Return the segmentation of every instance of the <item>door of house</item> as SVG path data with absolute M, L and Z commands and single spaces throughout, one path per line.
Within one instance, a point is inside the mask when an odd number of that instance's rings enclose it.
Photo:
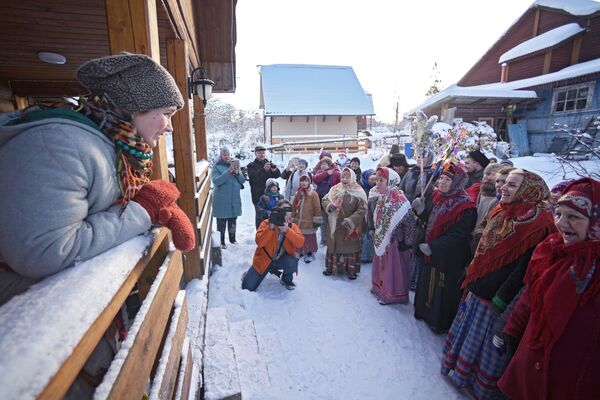
M 522 120 L 515 124 L 507 124 L 508 134 L 511 145 L 511 155 L 514 157 L 521 156 L 525 156 L 530 154 L 529 144 L 527 130 L 526 120 Z

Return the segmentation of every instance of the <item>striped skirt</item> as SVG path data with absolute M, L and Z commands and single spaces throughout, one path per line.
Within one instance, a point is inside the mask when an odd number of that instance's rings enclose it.
M 441 368 L 442 375 L 448 376 L 451 382 L 459 388 L 465 387 L 471 390 L 477 399 L 485 400 L 490 399 L 504 399 L 505 397 L 498 389 L 496 383 L 502 375 L 510 360 L 508 353 L 500 354 L 492 344 L 494 323 L 497 318 L 488 302 L 469 292 L 465 299 L 461 301 L 458 312 L 453 322 L 444 345 L 444 357 Z

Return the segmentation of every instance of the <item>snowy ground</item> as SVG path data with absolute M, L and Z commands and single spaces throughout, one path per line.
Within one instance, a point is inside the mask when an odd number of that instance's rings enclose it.
M 249 268 L 254 250 L 254 213 L 250 197 L 249 184 L 246 188 L 242 193 L 243 216 L 238 219 L 238 245 L 229 245 L 223 252 L 223 266 L 216 266 L 210 280 L 209 307 L 227 307 L 230 321 L 254 320 L 259 347 L 269 372 L 269 385 L 260 387 L 252 382 L 242 382 L 243 398 L 268 399 L 372 399 L 456 399 L 468 397 L 451 386 L 439 373 L 444 335 L 434 335 L 423 322 L 413 319 L 412 292 L 410 305 L 380 305 L 370 292 L 371 264 L 364 265 L 357 281 L 323 276 L 325 247 L 320 248 L 315 261 L 309 264 L 300 261 L 295 291 L 287 291 L 272 274 L 268 276 L 255 293 L 241 290 L 242 273 Z M 550 156 L 515 158 L 515 166 L 527 168 L 542 174 L 550 186 L 562 180 L 562 171 Z M 376 163 L 370 155 L 360 155 L 363 169 L 372 168 Z M 317 155 L 307 157 L 311 167 L 316 163 Z M 588 165 L 596 170 L 600 169 L 597 160 Z M 287 160 L 277 156 L 272 159 L 281 164 Z

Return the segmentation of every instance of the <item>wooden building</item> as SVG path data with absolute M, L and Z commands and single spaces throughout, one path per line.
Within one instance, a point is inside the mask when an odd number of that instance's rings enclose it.
M 513 142 L 517 143 L 521 154 L 533 152 L 545 152 L 552 148 L 553 140 L 563 132 L 555 126 L 566 126 L 571 128 L 586 129 L 600 108 L 600 98 L 596 89 L 600 74 L 600 3 L 589 0 L 537 0 L 531 6 L 456 84 L 436 94 L 409 112 L 421 110 L 430 115 L 437 114 L 443 118 L 449 114 L 467 121 L 487 121 L 506 141 L 510 137 Z
M 212 203 L 209 164 L 204 161 L 207 156 L 206 135 L 203 104 L 197 96 L 188 96 L 188 79 L 196 67 L 206 67 L 206 75 L 215 82 L 214 92 L 233 92 L 235 88 L 236 0 L 59 0 L 55 1 L 7 0 L 0 4 L 0 112 L 22 109 L 35 104 L 86 93 L 75 77 L 76 69 L 87 60 L 125 51 L 146 54 L 162 64 L 173 76 L 185 100 L 184 106 L 172 119 L 176 183 L 181 193 L 178 203 L 196 228 L 196 246 L 184 255 L 170 245 L 170 234 L 167 228 L 153 229 L 152 239 L 139 237 L 125 244 L 139 249 L 133 262 L 128 258 L 110 256 L 110 250 L 100 255 L 106 268 L 89 272 L 89 285 L 68 284 L 79 268 L 86 268 L 85 261 L 44 280 L 0 307 L 0 398 L 20 398 L 58 399 L 64 396 L 129 296 L 138 296 L 141 307 L 127 333 L 127 345 L 120 349 L 102 383 L 104 388 L 97 398 L 140 399 L 149 394 L 151 398 L 195 398 L 200 390 L 190 387 L 193 374 L 201 373 L 196 364 L 202 359 L 186 337 L 186 328 L 203 335 L 204 326 L 188 327 L 185 285 L 190 280 L 203 277 L 210 265 L 212 217 Z M 169 179 L 165 139 L 161 138 L 154 152 L 153 179 Z M 77 306 L 82 299 L 91 299 L 89 307 Z M 100 291 L 94 283 L 107 282 Z
M 370 95 L 364 91 L 352 67 L 342 66 L 276 64 L 261 66 L 260 72 L 261 76 L 260 108 L 264 110 L 264 122 L 265 142 L 274 145 L 288 142 L 311 141 L 349 137 L 356 137 L 359 129 L 366 129 L 366 118 L 374 115 L 373 107 Z

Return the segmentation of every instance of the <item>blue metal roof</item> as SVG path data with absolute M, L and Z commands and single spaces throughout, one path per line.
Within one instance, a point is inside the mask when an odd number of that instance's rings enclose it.
M 261 65 L 261 106 L 265 111 L 265 115 L 272 116 L 317 115 L 321 116 L 330 115 L 374 115 L 372 101 L 363 89 L 352 67 L 344 66 L 304 65 L 288 64 Z

